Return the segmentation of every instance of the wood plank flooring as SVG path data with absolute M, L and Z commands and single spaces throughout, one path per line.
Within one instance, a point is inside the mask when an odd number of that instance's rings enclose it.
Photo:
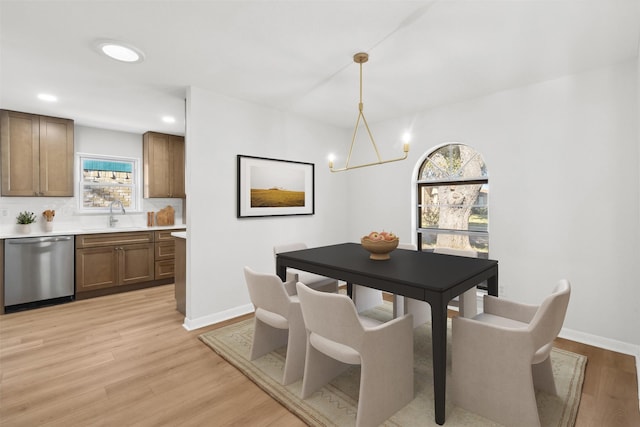
M 182 328 L 183 317 L 176 311 L 172 284 L 137 291 L 0 316 L 0 426 L 192 426 L 217 425 L 303 426 L 304 424 L 198 340 L 198 335 L 219 325 L 188 332 Z M 558 346 L 590 357 L 576 426 L 640 426 L 634 358 L 565 340 L 558 340 Z

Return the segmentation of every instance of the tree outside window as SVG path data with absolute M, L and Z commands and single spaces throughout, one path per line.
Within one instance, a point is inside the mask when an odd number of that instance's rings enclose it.
M 437 247 L 443 247 L 476 251 L 480 257 L 488 257 L 488 197 L 489 187 L 487 170 L 482 156 L 469 146 L 462 144 L 449 144 L 436 149 L 427 156 L 420 169 L 417 183 L 418 199 L 418 240 L 421 250 L 431 250 Z

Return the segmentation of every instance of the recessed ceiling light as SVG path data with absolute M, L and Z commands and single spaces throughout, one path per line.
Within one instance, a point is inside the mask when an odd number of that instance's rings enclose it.
M 109 41 L 101 41 L 96 44 L 101 53 L 113 59 L 123 62 L 133 63 L 144 61 L 144 54 L 138 49 L 130 45 L 115 41 L 107 40 Z
M 57 97 L 53 95 L 44 93 L 41 93 L 37 95 L 38 99 L 48 102 L 55 102 L 57 101 Z
M 162 116 L 162 121 L 166 123 L 175 123 L 175 118 L 171 116 L 164 116 L 163 118 Z

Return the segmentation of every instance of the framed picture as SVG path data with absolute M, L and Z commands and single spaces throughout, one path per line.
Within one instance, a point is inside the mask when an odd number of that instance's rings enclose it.
M 314 164 L 301 162 L 237 155 L 237 169 L 238 173 L 237 184 L 238 191 L 237 202 L 237 218 L 294 215 L 313 215 L 315 207 L 314 200 Z

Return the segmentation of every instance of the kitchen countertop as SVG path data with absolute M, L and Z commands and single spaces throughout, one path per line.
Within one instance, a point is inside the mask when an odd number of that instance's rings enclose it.
M 102 227 L 66 229 L 62 228 L 58 230 L 54 225 L 54 230 L 50 232 L 42 230 L 41 225 L 37 223 L 33 224 L 31 233 L 27 234 L 17 232 L 14 227 L 8 227 L 5 229 L 0 229 L 0 239 L 39 237 L 69 235 L 98 234 L 105 233 L 130 232 L 145 231 L 173 230 L 178 229 L 186 229 L 186 224 L 177 224 L 169 226 L 155 226 L 151 227 L 143 226 L 138 227 L 134 226 L 130 227 Z

